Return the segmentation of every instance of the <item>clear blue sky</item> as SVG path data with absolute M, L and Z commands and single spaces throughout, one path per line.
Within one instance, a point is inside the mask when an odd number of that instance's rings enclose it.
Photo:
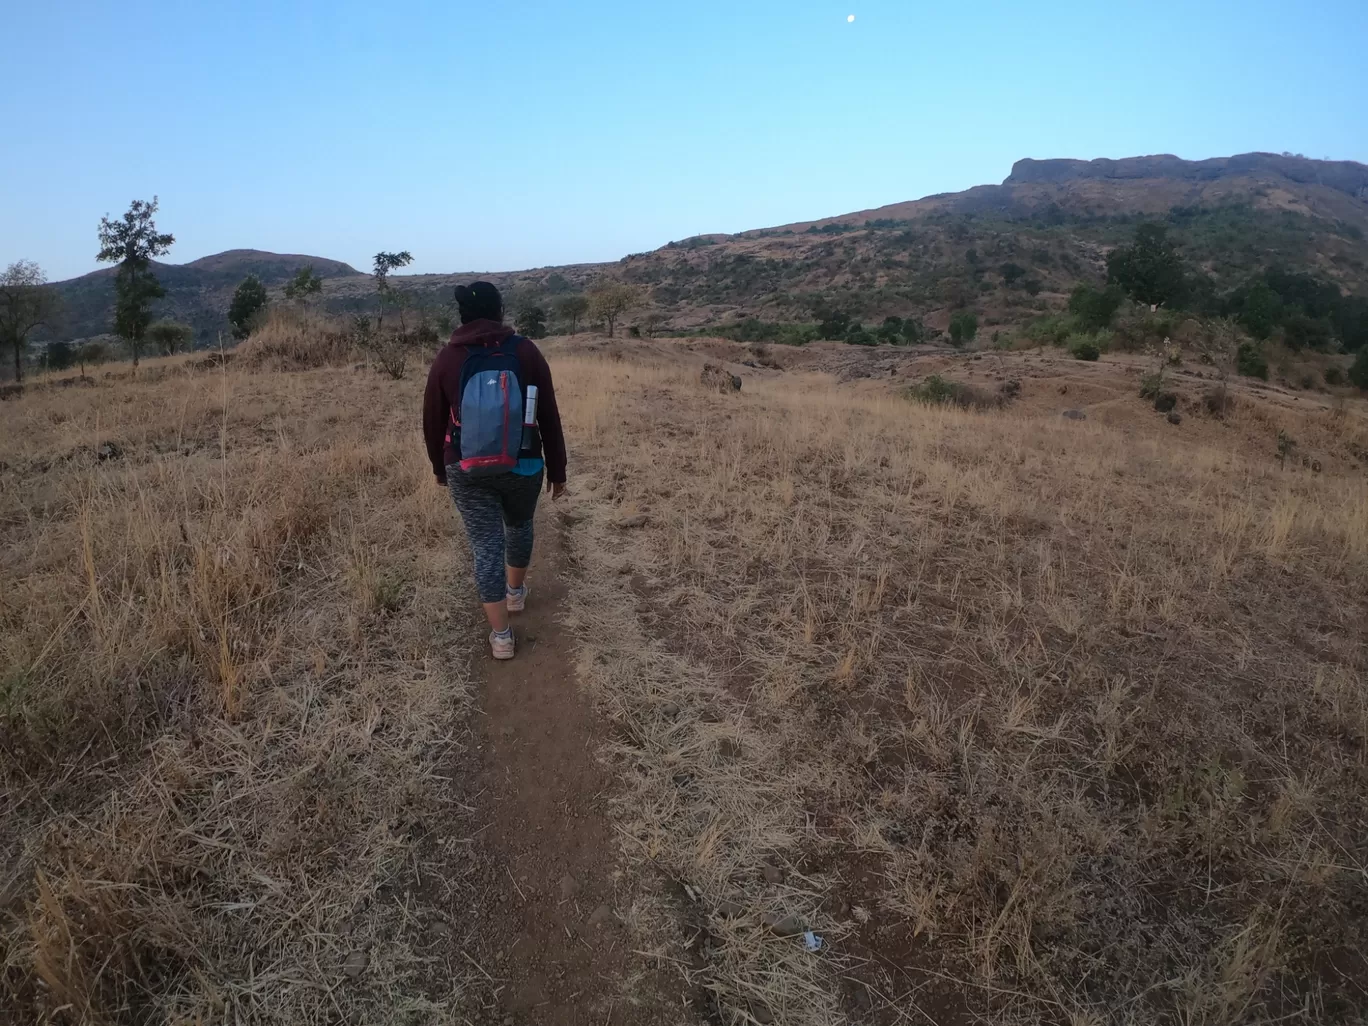
M 0 95 L 0 263 L 36 258 L 54 280 L 93 270 L 98 217 L 122 212 L 132 198 L 161 197 L 160 228 L 175 233 L 174 263 L 239 246 L 327 256 L 365 268 L 378 249 L 410 249 L 418 272 L 496 270 L 617 258 L 704 231 L 735 231 L 837 214 L 1002 180 L 1018 157 L 1115 157 L 1168 151 L 1191 159 L 1265 149 L 1368 162 L 1368 3 L 1363 0 L 1082 0 L 943 2 L 896 0 L 698 0 L 690 4 L 643 0 L 374 2 L 299 0 L 81 2 L 0 0 L 7 88 Z

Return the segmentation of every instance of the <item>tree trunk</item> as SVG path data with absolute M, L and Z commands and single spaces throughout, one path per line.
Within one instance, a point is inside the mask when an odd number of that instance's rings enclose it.
M 613 338 L 614 334 L 615 315 L 609 313 L 606 317 L 608 329 L 608 338 Z
M 15 377 L 16 383 L 22 383 L 22 356 L 23 348 L 21 343 L 15 339 L 14 346 L 15 368 Z

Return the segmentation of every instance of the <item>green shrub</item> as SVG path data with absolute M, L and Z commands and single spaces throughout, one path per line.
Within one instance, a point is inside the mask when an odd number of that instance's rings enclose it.
M 1160 391 L 1154 396 L 1153 404 L 1156 411 L 1163 413 L 1167 413 L 1175 409 L 1178 402 L 1178 398 L 1176 394 L 1170 391 Z
M 50 369 L 59 371 L 69 369 L 76 361 L 76 354 L 72 345 L 65 341 L 56 341 L 48 344 L 46 351 L 47 364 Z
M 745 343 L 775 343 L 789 345 L 802 345 L 822 337 L 817 327 L 811 324 L 768 322 L 754 317 L 742 321 L 683 332 L 668 332 L 674 336 L 717 336 Z
M 847 312 L 836 310 L 818 311 L 820 320 L 818 326 L 818 338 L 832 340 L 844 339 L 851 325 L 852 319 Z
M 1069 350 L 1073 357 L 1078 360 L 1093 362 L 1099 359 L 1102 351 L 1097 342 L 1091 336 L 1079 336 L 1069 344 Z
M 1358 354 L 1348 373 L 1348 378 L 1351 383 L 1362 390 L 1368 391 L 1368 348 L 1359 349 Z
M 1284 327 L 1284 342 L 1291 350 L 1298 351 L 1305 348 L 1324 350 L 1331 348 L 1333 340 L 1333 326 L 1326 320 L 1320 320 L 1301 315 L 1294 315 L 1286 320 Z
M 907 398 L 930 405 L 953 405 L 964 409 L 996 407 L 1000 402 L 994 397 L 990 397 L 967 384 L 946 379 L 938 375 L 932 375 L 906 390 Z
M 1073 317 L 1069 315 L 1054 314 L 1038 318 L 1029 323 L 1025 329 L 1026 336 L 1036 343 L 1062 346 L 1066 344 L 1070 336 L 1077 333 L 1077 325 Z
M 976 335 L 978 327 L 978 318 L 972 311 L 962 311 L 953 315 L 950 320 L 949 328 L 952 344 L 958 346 L 972 342 Z
M 902 337 L 904 342 L 908 344 L 917 344 L 927 341 L 934 336 L 925 326 L 921 319 L 908 317 L 902 323 Z
M 1327 386 L 1336 387 L 1342 386 L 1345 382 L 1346 378 L 1343 370 L 1337 366 L 1331 366 L 1326 369 L 1324 373 L 1324 380 Z
M 1142 375 L 1139 394 L 1142 399 L 1153 400 L 1158 396 L 1162 388 L 1162 375 L 1157 372 L 1153 372 Z
M 1241 344 L 1238 348 L 1236 356 L 1236 369 L 1238 374 L 1249 377 L 1256 377 L 1264 380 L 1268 380 L 1268 364 L 1261 347 L 1253 343 L 1246 342 Z
M 849 328 L 845 336 L 845 341 L 849 344 L 867 346 L 873 346 L 878 344 L 878 340 L 874 334 L 863 327 L 859 322 L 855 322 Z
M 1071 294 L 1068 309 L 1083 331 L 1094 332 L 1107 328 L 1111 323 L 1124 298 L 1122 291 L 1115 285 L 1099 290 L 1086 285 L 1078 285 Z
M 1176 326 L 1175 318 L 1166 312 L 1152 312 L 1146 311 L 1136 316 L 1125 317 L 1118 321 L 1113 332 L 1115 347 L 1125 352 L 1134 352 L 1144 349 L 1148 344 L 1161 342 L 1172 335 Z

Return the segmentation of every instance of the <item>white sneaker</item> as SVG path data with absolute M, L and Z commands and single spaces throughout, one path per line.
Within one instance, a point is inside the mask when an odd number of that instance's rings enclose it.
M 526 603 L 528 592 L 528 587 L 525 583 L 518 591 L 507 590 L 507 608 L 508 612 L 513 613 L 521 612 L 525 610 Z
M 510 660 L 514 658 L 516 649 L 514 637 L 511 632 L 504 637 L 495 632 L 491 631 L 489 638 L 492 655 L 495 660 Z

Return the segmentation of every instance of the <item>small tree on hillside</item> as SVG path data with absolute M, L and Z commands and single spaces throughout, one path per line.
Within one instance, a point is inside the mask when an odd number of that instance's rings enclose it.
M 1016 283 L 1028 273 L 1025 268 L 1013 262 L 1006 262 L 1001 265 L 999 269 L 1004 281 L 1004 285 L 1009 288 L 1015 287 Z
M 228 318 L 233 328 L 234 337 L 240 340 L 246 338 L 251 332 L 254 320 L 260 311 L 267 306 L 268 298 L 265 286 L 255 275 L 249 274 L 239 285 L 235 291 L 228 313 Z
M 887 316 L 883 321 L 877 332 L 878 341 L 887 344 L 897 344 L 902 341 L 903 319 L 896 316 Z
M 189 325 L 167 320 L 161 320 L 150 325 L 147 330 L 146 338 L 166 355 L 172 355 L 178 351 L 189 348 L 194 336 L 193 330 Z
M 931 335 L 920 318 L 905 318 L 902 324 L 902 334 L 904 341 L 908 344 L 917 344 L 927 341 Z
M 109 361 L 113 355 L 107 343 L 99 340 L 92 340 L 81 345 L 76 352 L 76 359 L 80 366 L 81 374 L 84 378 L 87 364 L 97 366 Z
M 571 334 L 577 334 L 579 320 L 585 316 L 589 308 L 589 299 L 580 293 L 563 297 L 556 302 L 556 310 L 559 316 L 570 321 Z
M 57 309 L 57 295 L 47 286 L 45 276 L 39 266 L 32 261 L 20 260 L 9 265 L 0 276 L 0 347 L 12 348 L 16 382 L 23 382 L 23 359 L 29 336 L 33 329 L 48 322 Z
M 819 337 L 825 340 L 835 340 L 844 339 L 851 328 L 852 320 L 850 314 L 844 311 L 832 309 L 820 309 L 816 311 L 818 318 L 818 331 Z
M 950 318 L 949 329 L 952 345 L 959 346 L 972 342 L 976 336 L 978 325 L 978 320 L 975 313 L 966 310 L 955 314 Z
M 376 325 L 377 334 L 382 326 L 385 306 L 395 306 L 400 308 L 402 329 L 402 298 L 396 294 L 389 280 L 390 271 L 409 265 L 414 257 L 407 251 L 387 252 L 382 251 L 374 256 L 373 275 L 379 306 L 379 314 Z
M 1107 328 L 1111 323 L 1124 298 L 1119 287 L 1112 285 L 1103 290 L 1099 290 L 1087 285 L 1079 284 L 1071 293 L 1068 308 L 1082 330 L 1086 332 L 1096 332 Z
M 70 368 L 75 362 L 76 355 L 74 347 L 68 341 L 55 341 L 48 344 L 45 356 L 48 369 L 60 371 Z
M 1108 283 L 1120 286 L 1132 299 L 1153 307 L 1174 303 L 1182 299 L 1186 279 L 1183 262 L 1172 242 L 1168 239 L 1166 226 L 1155 223 L 1143 223 L 1137 227 L 1132 245 L 1115 249 L 1107 258 Z
M 323 282 L 320 276 L 315 273 L 312 264 L 297 270 L 293 279 L 284 286 L 284 294 L 287 299 L 305 302 L 311 297 L 321 292 Z
M 536 305 L 521 308 L 516 317 L 516 324 L 519 331 L 528 338 L 537 339 L 544 338 L 547 332 L 546 325 L 546 313 L 543 307 Z
M 153 218 L 159 206 L 155 196 L 151 203 L 135 199 L 121 219 L 111 220 L 107 215 L 102 218 L 98 230 L 100 249 L 96 259 L 101 262 L 117 264 L 115 330 L 126 342 L 132 355 L 134 367 L 138 367 L 142 342 L 152 319 L 151 303 L 166 294 L 151 269 L 151 259 L 166 254 L 174 241 L 174 235 L 158 233 Z
M 625 312 L 635 305 L 639 298 L 638 291 L 634 286 L 620 282 L 603 281 L 588 291 L 589 314 L 606 322 L 608 336 L 613 338 L 616 320 Z

